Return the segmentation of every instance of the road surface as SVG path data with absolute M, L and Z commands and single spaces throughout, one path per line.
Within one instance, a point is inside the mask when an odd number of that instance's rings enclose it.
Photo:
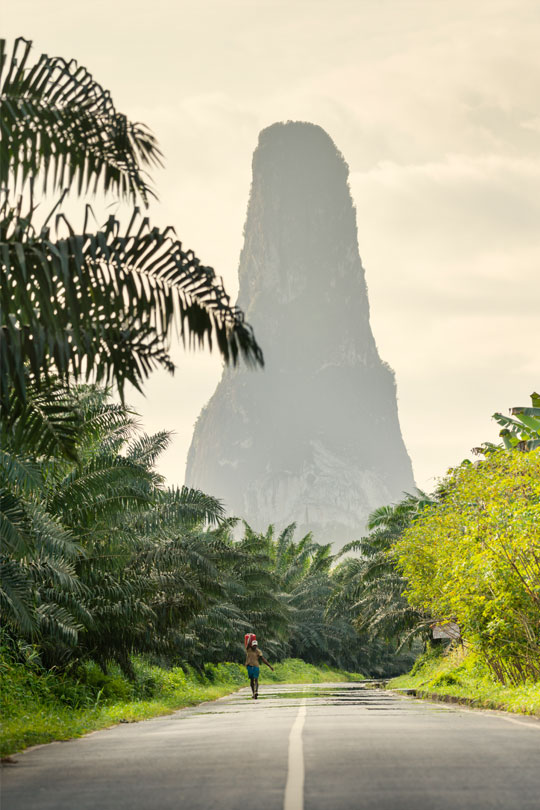
M 540 722 L 531 718 L 474 711 L 409 699 L 360 684 L 299 686 L 262 684 L 259 701 L 252 701 L 247 689 L 220 700 L 141 723 L 120 725 L 73 741 L 40 746 L 16 756 L 17 764 L 3 766 L 2 810 L 462 810 L 540 810 Z

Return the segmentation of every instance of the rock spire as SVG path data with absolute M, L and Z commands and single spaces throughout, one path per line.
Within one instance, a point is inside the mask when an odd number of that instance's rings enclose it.
M 265 354 L 266 368 L 261 372 L 226 368 L 216 390 L 197 421 L 188 457 L 186 483 L 223 499 L 231 514 L 243 517 L 253 528 L 264 531 L 270 522 L 280 528 L 295 520 L 301 533 L 311 529 L 319 542 L 334 541 L 338 547 L 362 534 L 370 510 L 395 500 L 414 486 L 411 464 L 399 428 L 394 373 L 379 357 L 369 320 L 369 305 L 364 272 L 358 250 L 356 216 L 348 184 L 348 166 L 330 138 L 319 126 L 301 122 L 276 123 L 261 132 L 253 160 L 253 178 L 239 268 L 239 302 Z

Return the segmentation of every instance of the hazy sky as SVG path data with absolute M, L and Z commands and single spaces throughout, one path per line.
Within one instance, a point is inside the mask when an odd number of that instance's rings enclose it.
M 34 40 L 36 52 L 77 58 L 109 90 L 121 112 L 152 127 L 165 154 L 166 168 L 154 174 L 161 201 L 150 208 L 154 223 L 174 225 L 181 240 L 221 274 L 233 297 L 237 290 L 237 269 L 250 182 L 252 154 L 260 129 L 278 120 L 308 120 L 325 128 L 350 164 L 352 193 L 357 208 L 360 252 L 366 269 L 373 329 L 381 356 L 396 370 L 401 427 L 419 486 L 429 489 L 448 466 L 461 462 L 473 445 L 498 437 L 491 413 L 529 402 L 528 394 L 540 388 L 540 6 L 537 0 L 218 0 L 138 2 L 134 0 L 6 0 L 3 11 L 3 31 L 8 39 L 21 34 Z M 168 427 L 177 433 L 161 467 L 171 483 L 182 483 L 193 423 L 218 382 L 221 366 L 218 357 L 176 351 L 178 368 L 174 378 L 157 372 L 145 387 L 146 397 L 132 396 L 148 432 Z

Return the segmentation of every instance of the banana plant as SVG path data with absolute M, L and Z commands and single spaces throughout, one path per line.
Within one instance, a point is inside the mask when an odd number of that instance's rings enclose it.
M 531 407 L 518 406 L 510 409 L 511 416 L 507 417 L 500 413 L 496 413 L 492 416 L 502 428 L 499 434 L 506 449 L 516 449 L 527 452 L 540 447 L 540 395 L 535 392 L 531 395 Z

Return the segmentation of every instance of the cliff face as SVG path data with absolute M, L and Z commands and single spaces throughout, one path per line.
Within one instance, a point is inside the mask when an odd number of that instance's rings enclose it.
M 358 248 L 355 212 L 347 183 L 348 166 L 328 135 L 318 126 L 290 121 L 262 130 L 253 160 L 253 179 L 239 269 L 239 300 L 265 354 L 266 370 L 225 369 L 220 383 L 196 424 L 187 464 L 186 483 L 223 499 L 232 514 L 245 518 L 254 529 L 263 530 L 272 522 L 281 527 L 295 520 L 301 531 L 314 530 L 316 540 L 341 544 L 360 535 L 370 510 L 396 500 L 414 485 L 411 464 L 400 432 L 393 372 L 379 357 L 370 326 L 367 290 Z

